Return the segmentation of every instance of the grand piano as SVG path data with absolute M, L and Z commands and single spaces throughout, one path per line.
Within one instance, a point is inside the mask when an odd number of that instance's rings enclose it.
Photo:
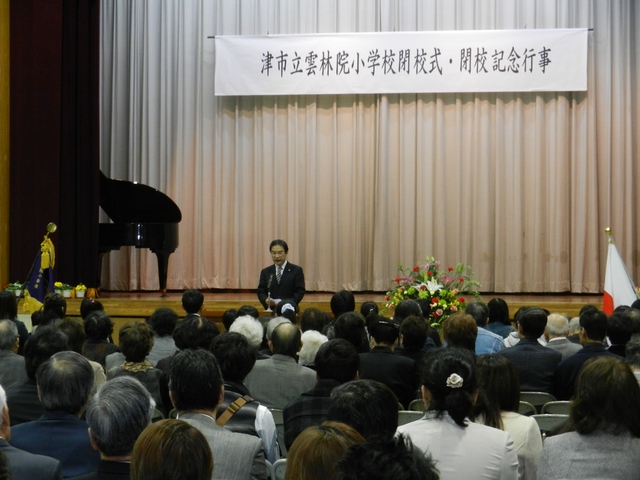
M 114 223 L 100 223 L 98 240 L 99 262 L 98 272 L 100 273 L 103 256 L 111 250 L 117 250 L 124 246 L 133 246 L 137 248 L 148 248 L 157 256 L 160 291 L 165 297 L 169 255 L 174 252 L 179 243 L 178 225 L 182 218 L 181 212 L 176 203 L 163 193 L 147 185 L 126 181 L 110 179 L 100 172 L 100 206 Z

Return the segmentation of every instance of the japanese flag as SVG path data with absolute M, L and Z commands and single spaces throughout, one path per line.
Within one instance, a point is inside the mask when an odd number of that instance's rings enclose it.
M 603 307 L 603 312 L 610 316 L 616 307 L 622 305 L 630 305 L 638 298 L 636 288 L 612 239 L 610 237 L 605 276 Z

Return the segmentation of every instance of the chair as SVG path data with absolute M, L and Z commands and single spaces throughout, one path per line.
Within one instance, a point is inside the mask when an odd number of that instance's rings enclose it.
M 571 401 L 552 401 L 544 404 L 541 411 L 542 414 L 562 414 L 567 415 L 570 413 L 570 409 Z
M 528 402 L 520 400 L 519 403 L 518 413 L 519 413 L 526 416 L 530 416 L 536 414 L 537 414 L 537 410 L 535 406 Z
M 543 437 L 543 439 L 546 438 L 547 434 L 551 431 L 559 427 L 565 423 L 568 419 L 570 415 L 554 414 L 536 414 L 532 416 L 536 421 Z
M 520 391 L 520 400 L 527 402 L 535 406 L 539 414 L 541 411 L 541 407 L 546 403 L 552 401 L 558 401 L 553 395 L 546 392 L 530 392 Z
M 272 479 L 275 480 L 284 480 L 285 478 L 286 466 L 286 459 L 283 458 L 278 460 L 273 464 L 273 474 Z
M 287 453 L 287 449 L 285 444 L 284 429 L 283 410 L 278 408 L 269 408 L 273 416 L 274 422 L 276 426 L 278 442 L 280 447 L 281 456 L 286 457 Z
M 173 408 L 172 408 L 169 413 L 167 418 L 173 419 L 177 419 L 178 415 L 178 413 L 177 409 Z
M 265 462 L 267 470 L 267 479 L 270 480 L 275 480 L 275 478 L 273 470 L 273 464 L 266 459 L 265 458 Z
M 152 423 L 154 423 L 165 418 L 164 414 L 159 410 L 156 407 L 152 416 Z
M 421 399 L 414 399 L 416 400 L 412 400 L 408 406 L 408 411 L 413 411 L 424 412 L 425 408 L 424 401 Z
M 398 425 L 400 426 L 414 421 L 422 418 L 424 414 L 423 412 L 414 411 L 408 410 L 400 410 L 398 413 Z

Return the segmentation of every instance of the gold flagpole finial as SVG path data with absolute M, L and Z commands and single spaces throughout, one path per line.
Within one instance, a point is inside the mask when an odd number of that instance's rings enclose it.
M 610 236 L 611 236 L 612 232 L 610 227 L 606 227 L 608 228 L 605 228 L 605 233 Z

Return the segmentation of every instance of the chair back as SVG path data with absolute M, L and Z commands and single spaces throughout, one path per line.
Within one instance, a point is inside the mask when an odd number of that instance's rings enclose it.
M 408 406 L 408 410 L 413 411 L 423 412 L 425 411 L 425 407 L 424 402 L 422 399 L 414 399 L 416 400 L 412 400 Z
M 281 456 L 286 458 L 287 452 L 285 442 L 284 429 L 283 410 L 278 408 L 269 408 L 272 414 L 276 428 L 277 432 L 277 436 L 280 449 Z
M 552 394 L 545 392 L 530 392 L 520 391 L 520 400 L 530 403 L 536 407 L 537 413 L 541 413 L 541 409 L 544 404 L 548 402 L 557 400 Z
M 286 467 L 286 460 L 287 459 L 283 458 L 278 460 L 273 464 L 273 472 L 272 479 L 275 480 L 283 480 L 285 479 Z
M 398 413 L 398 425 L 400 426 L 420 419 L 424 416 L 423 412 L 414 411 L 408 410 L 400 410 Z
M 543 439 L 552 431 L 560 427 L 569 419 L 569 415 L 555 414 L 537 414 L 532 416 L 536 421 L 542 435 Z
M 545 403 L 542 407 L 541 412 L 543 414 L 560 414 L 569 415 L 571 402 L 569 401 L 553 401 Z
M 520 400 L 519 403 L 518 413 L 522 414 L 520 415 L 530 416 L 538 413 L 536 407 L 530 403 L 525 401 Z

